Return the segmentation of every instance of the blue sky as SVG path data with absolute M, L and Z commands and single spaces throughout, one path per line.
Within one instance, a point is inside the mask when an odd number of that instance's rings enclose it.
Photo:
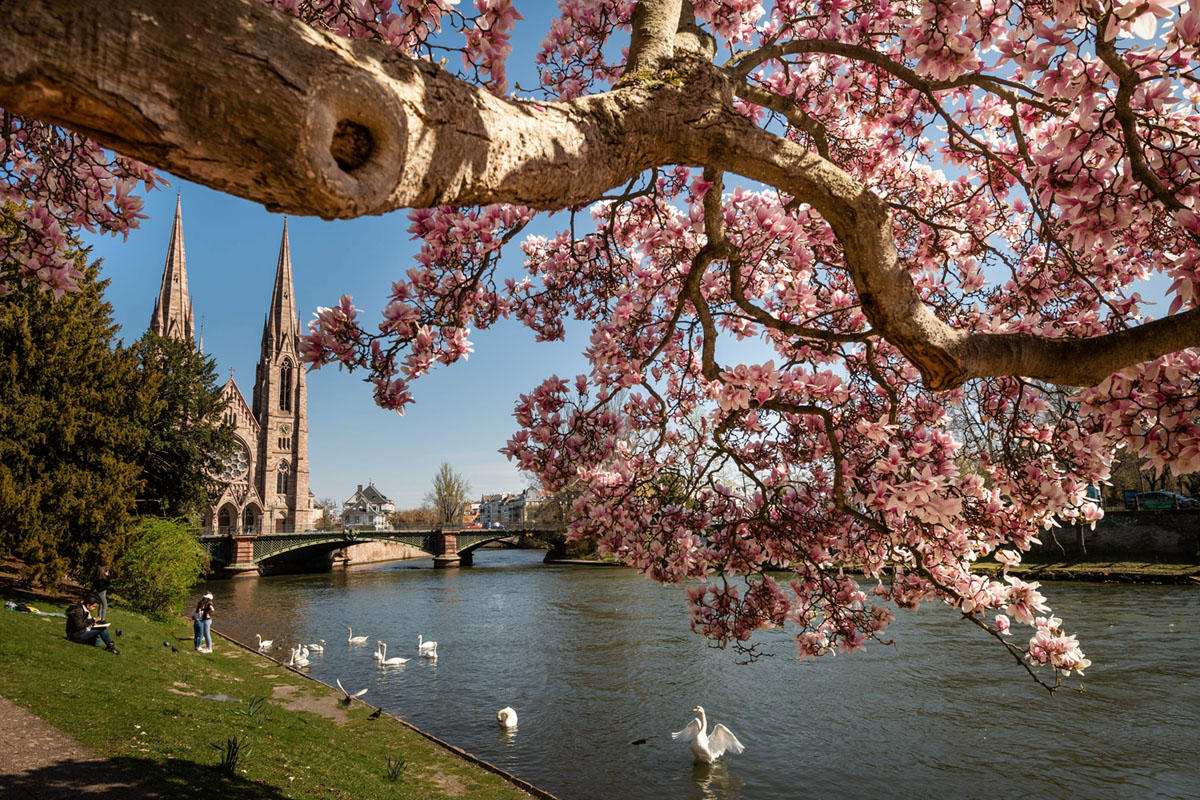
M 584 335 L 576 334 L 565 343 L 534 344 L 532 333 L 516 322 L 505 322 L 493 329 L 473 332 L 474 352 L 467 361 L 438 369 L 414 383 L 415 402 L 403 416 L 377 408 L 361 376 L 327 366 L 308 375 L 310 487 L 318 498 L 348 499 L 358 484 L 372 481 L 401 508 L 419 505 L 439 464 L 445 460 L 468 479 L 475 494 L 521 490 L 528 481 L 497 451 L 517 428 L 511 412 L 516 398 L 553 373 L 570 376 L 586 370 Z M 126 342 L 138 338 L 148 326 L 164 265 L 177 191 L 182 193 L 184 234 L 190 294 L 206 352 L 216 359 L 222 384 L 232 366 L 239 386 L 249 398 L 281 240 L 283 216 L 266 212 L 261 206 L 171 178 L 172 188 L 151 193 L 145 205 L 149 218 L 123 242 L 109 237 L 92 237 L 93 255 L 103 259 L 103 275 L 111 280 L 106 296 Z M 378 217 L 332 222 L 292 216 L 288 222 L 297 308 L 304 328 L 318 306 L 334 304 L 343 292 L 352 295 L 366 323 L 374 326 L 391 284 L 411 266 L 420 242 L 410 241 L 404 211 Z M 509 269 L 520 270 L 521 252 L 514 245 L 507 256 Z

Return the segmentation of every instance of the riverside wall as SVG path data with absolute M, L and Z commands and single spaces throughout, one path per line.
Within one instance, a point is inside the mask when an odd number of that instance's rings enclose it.
M 1042 544 L 1031 549 L 1030 555 L 1051 558 L 1076 558 L 1086 554 L 1080 549 L 1079 536 L 1082 531 L 1083 546 L 1087 556 L 1127 556 L 1145 559 L 1169 559 L 1194 558 L 1200 555 L 1200 510 L 1106 510 L 1105 517 L 1092 529 L 1067 524 L 1038 534 Z

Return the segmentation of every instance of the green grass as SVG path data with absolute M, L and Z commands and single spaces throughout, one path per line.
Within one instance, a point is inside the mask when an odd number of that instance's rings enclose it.
M 236 797 L 251 800 L 283 798 L 526 798 L 530 797 L 494 774 L 456 756 L 390 719 L 367 720 L 370 709 L 357 701 L 347 710 L 336 705 L 338 693 L 218 638 L 214 655 L 194 653 L 189 621 L 161 623 L 118 609 L 111 611 L 112 631 L 121 628 L 125 635 L 115 639 L 120 655 L 66 641 L 63 620 L 0 609 L 0 693 L 77 739 L 172 798 Z M 220 764 L 232 738 L 241 751 L 234 773 L 223 771 Z M 343 724 L 314 711 L 292 708 L 299 700 L 342 718 Z M 234 695 L 242 702 L 221 702 L 201 697 L 210 694 Z M 405 762 L 395 781 L 389 775 L 389 764 Z M 63 611 L 62 606 L 34 603 L 42 611 Z M 178 653 L 163 645 L 164 640 L 176 644 Z
M 1019 566 L 1008 569 L 1011 574 L 1045 579 L 1120 580 L 1135 582 L 1185 582 L 1192 576 L 1200 576 L 1200 563 L 1193 559 L 1147 561 L 1125 558 L 1112 558 L 1094 557 L 1084 560 L 1037 560 L 1027 555 Z M 981 570 L 998 570 L 1000 565 L 992 559 L 980 559 L 978 565 Z

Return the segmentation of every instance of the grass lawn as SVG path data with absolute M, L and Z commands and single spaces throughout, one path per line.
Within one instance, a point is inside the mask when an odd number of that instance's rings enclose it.
M 1027 556 L 1021 564 L 1008 570 L 1011 574 L 1029 578 L 1125 582 L 1160 583 L 1185 583 L 1200 577 L 1200 565 L 1194 560 L 1166 561 L 1145 561 L 1126 558 L 1108 558 L 1096 557 L 1086 560 L 1034 560 Z M 981 559 L 978 563 L 980 570 L 998 570 L 1000 565 L 992 559 Z
M 387 717 L 369 721 L 370 707 L 358 702 L 342 708 L 338 693 L 214 636 L 215 654 L 201 655 L 192 650 L 191 625 L 184 619 L 160 623 L 117 608 L 110 610 L 111 632 L 121 629 L 125 635 L 115 638 L 120 656 L 65 640 L 65 620 L 0 609 L 0 694 L 27 708 L 173 799 L 235 797 L 245 800 L 285 798 L 527 798 L 531 796 L 499 777 L 449 752 Z M 233 738 L 241 752 L 234 770 L 220 765 Z M 32 601 L 42 611 L 62 612 L 64 606 Z M 205 695 L 236 697 L 238 702 L 209 698 Z

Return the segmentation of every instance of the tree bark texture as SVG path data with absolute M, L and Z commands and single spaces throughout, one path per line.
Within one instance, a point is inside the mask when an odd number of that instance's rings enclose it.
M 679 0 L 645 1 L 634 16 L 631 68 L 615 90 L 570 101 L 539 103 L 498 98 L 432 64 L 407 58 L 385 44 L 344 39 L 317 30 L 256 0 L 27 0 L 8 4 L 0 18 L 0 107 L 85 133 L 107 147 L 193 181 L 290 213 L 340 219 L 402 208 L 509 202 L 546 210 L 582 205 L 655 165 L 710 166 L 776 187 L 813 207 L 829 222 L 845 250 L 846 263 L 875 332 L 894 344 L 918 367 L 930 389 L 952 388 L 975 376 L 1020 375 L 1061 384 L 1091 385 L 1117 369 L 1200 343 L 1200 315 L 1194 310 L 1123 332 L 1082 340 L 972 333 L 945 325 L 922 302 L 894 247 L 892 218 L 885 203 L 864 185 L 814 152 L 757 127 L 733 110 L 733 73 L 714 66 Z M 672 19 L 680 38 L 668 43 Z

